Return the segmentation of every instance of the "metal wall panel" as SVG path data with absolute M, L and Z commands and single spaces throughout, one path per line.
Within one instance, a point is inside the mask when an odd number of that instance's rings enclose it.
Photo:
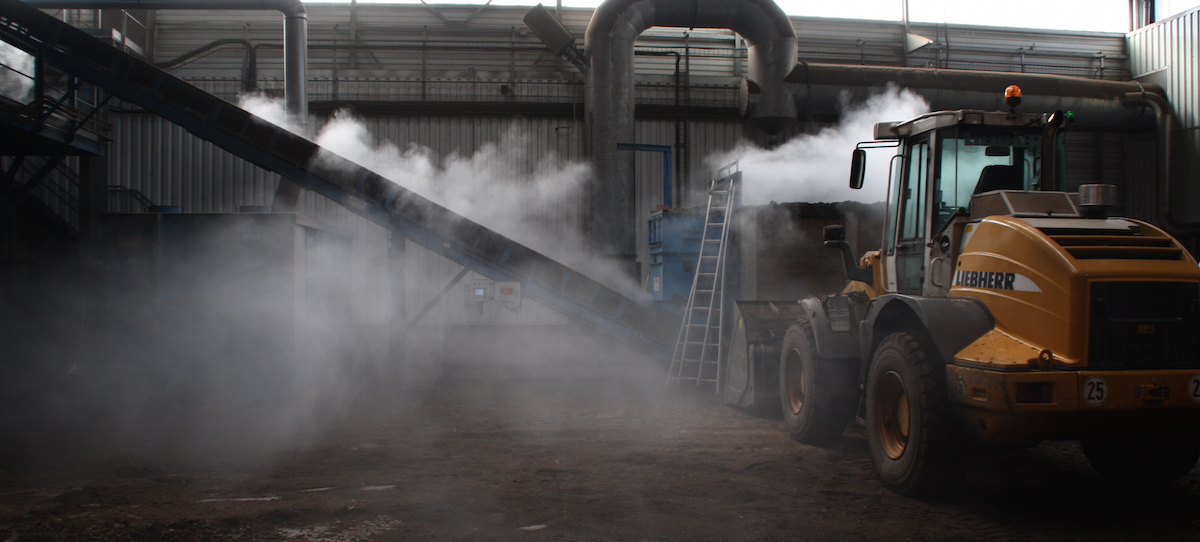
M 1143 28 L 1129 34 L 1130 68 L 1136 78 L 1161 85 L 1166 91 L 1179 122 L 1180 131 L 1176 134 L 1174 184 L 1175 191 L 1171 196 L 1177 219 L 1189 222 L 1200 221 L 1200 187 L 1196 183 L 1200 170 L 1200 66 L 1200 10 L 1193 10 Z M 1135 169 L 1140 171 L 1153 170 L 1153 145 L 1142 144 L 1143 151 L 1130 156 L 1136 157 Z M 1153 207 L 1141 210 L 1143 214 L 1151 214 Z M 1145 179 L 1146 184 L 1154 179 Z
M 1117 133 L 1105 133 L 1070 131 L 1066 133 L 1067 167 L 1067 191 L 1076 191 L 1081 184 L 1113 184 L 1124 187 L 1126 183 L 1125 174 L 1125 155 L 1124 150 L 1126 135 Z
M 239 205 L 269 205 L 279 177 L 194 136 L 178 126 L 152 115 L 141 113 L 121 113 L 112 115 L 114 143 L 109 148 L 109 182 L 139 191 L 157 205 L 179 205 L 184 212 L 236 212 Z
M 413 99 L 414 90 L 394 89 L 423 80 L 440 82 L 441 88 L 432 94 L 486 101 L 497 98 L 494 92 L 472 92 L 469 87 L 486 81 L 489 88 L 513 82 L 547 81 L 534 95 L 557 101 L 579 101 L 579 93 L 548 82 L 579 84 L 583 77 L 573 67 L 549 54 L 522 21 L 526 6 L 436 6 L 446 23 L 425 5 L 360 4 L 354 25 L 360 40 L 372 50 L 353 52 L 343 48 L 352 41 L 349 5 L 317 4 L 309 6 L 311 98 L 328 100 L 336 88 L 343 99 L 374 93 L 381 99 Z M 937 42 L 908 56 L 907 65 L 1063 74 L 1114 79 L 1127 78 L 1125 40 L 1122 34 L 918 24 L 912 30 Z M 662 28 L 656 26 L 639 37 L 637 67 L 640 102 L 670 102 L 650 87 L 674 82 L 676 53 L 686 58 L 679 63 L 693 85 L 712 84 L 724 90 L 710 106 L 727 106 L 737 95 L 727 79 L 745 75 L 745 43 L 729 30 Z M 794 17 L 800 58 L 807 61 L 852 64 L 903 65 L 902 27 L 898 22 Z M 282 16 L 266 11 L 161 11 L 156 13 L 154 58 L 162 62 L 222 38 L 234 38 L 279 45 L 282 40 Z M 227 45 L 173 70 L 187 79 L 232 79 L 241 73 L 245 60 L 242 48 Z M 265 88 L 277 88 L 282 75 L 282 50 L 276 46 L 259 49 L 258 74 Z M 582 43 L 591 9 L 564 9 L 567 26 Z
M 1130 68 L 1135 76 L 1162 85 L 1167 92 L 1183 129 L 1189 129 L 1200 126 L 1200 82 L 1196 81 L 1200 74 L 1200 62 L 1197 58 L 1200 38 L 1200 10 L 1194 10 L 1138 30 L 1129 35 L 1129 48 L 1131 52 Z
M 1127 138 L 1125 153 L 1129 158 L 1125 166 L 1125 183 L 1119 187 L 1119 200 L 1122 205 L 1124 215 L 1147 220 L 1155 223 L 1159 222 L 1157 214 L 1158 181 L 1156 164 L 1153 158 L 1156 154 L 1156 143 L 1153 132 Z

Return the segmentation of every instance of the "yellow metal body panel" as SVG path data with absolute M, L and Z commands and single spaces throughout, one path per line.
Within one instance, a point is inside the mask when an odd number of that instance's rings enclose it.
M 1096 281 L 1169 281 L 1200 282 L 1200 271 L 1195 260 L 1162 230 L 1143 222 L 1125 220 L 1140 230 L 1140 237 L 1161 238 L 1177 247 L 1182 255 L 1178 260 L 1118 259 L 1078 259 L 1040 230 L 1023 219 L 1002 216 L 987 218 L 975 225 L 956 264 L 955 282 L 949 294 L 978 298 L 986 304 L 994 317 L 999 331 L 1036 350 L 1050 350 L 1055 366 L 1077 368 L 1086 367 L 1089 302 L 1089 283 Z M 960 360 L 970 363 L 983 362 L 977 350 L 968 347 L 970 358 Z M 986 363 L 1009 364 L 1016 360 L 993 359 Z M 995 278 L 1002 273 L 1003 280 Z
M 1200 382 L 1200 367 L 1177 370 L 1129 370 L 1091 371 L 1087 369 L 1091 283 L 1101 281 L 1147 281 L 1200 282 L 1200 271 L 1195 260 L 1162 230 L 1143 222 L 1121 219 L 1138 231 L 1135 240 L 1178 248 L 1180 256 L 1172 260 L 1128 258 L 1077 258 L 1059 241 L 1084 238 L 1067 235 L 1055 239 L 1024 219 L 1003 216 L 987 218 L 973 225 L 957 263 L 952 295 L 973 297 L 985 302 L 995 319 L 996 327 L 957 353 L 947 369 L 949 393 L 982 442 L 993 444 L 1023 444 L 1045 439 L 1075 439 L 1108 435 L 1171 431 L 1200 431 L 1200 394 L 1188 388 Z M 1040 386 L 1050 397 L 1018 402 L 1017 385 Z
M 859 261 L 859 266 L 866 269 L 871 269 L 873 278 L 871 284 L 857 281 L 850 281 L 841 293 L 863 292 L 870 298 L 878 297 L 882 291 L 882 265 L 879 250 L 866 252 Z
M 947 369 L 949 394 L 982 442 L 999 445 L 1026 444 L 1046 439 L 1067 440 L 1120 434 L 1151 433 L 1158 431 L 1191 432 L 1200 431 L 1200 403 L 1189 388 L 1200 376 L 1200 369 L 1143 371 L 1057 371 L 1005 372 L 951 364 Z M 1051 390 L 1048 402 L 1018 403 L 1017 384 L 1034 384 L 1049 385 Z M 1096 401 L 1096 378 L 1103 380 L 1102 400 Z M 1085 398 L 1093 393 L 1091 403 Z

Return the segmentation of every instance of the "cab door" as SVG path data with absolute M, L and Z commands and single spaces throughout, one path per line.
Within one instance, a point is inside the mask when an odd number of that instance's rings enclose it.
M 898 190 L 893 193 L 895 199 L 895 218 L 894 263 L 896 292 L 917 295 L 923 294 L 925 264 L 928 260 L 927 245 L 929 218 L 931 176 L 930 171 L 933 165 L 930 136 L 926 135 L 912 138 L 907 147 Z

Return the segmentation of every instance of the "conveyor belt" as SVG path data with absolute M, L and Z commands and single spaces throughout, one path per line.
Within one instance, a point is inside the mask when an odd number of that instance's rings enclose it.
M 676 323 L 616 291 L 541 254 L 449 210 L 340 156 L 315 162 L 320 147 L 96 39 L 75 28 L 17 0 L 0 0 L 0 39 L 39 57 L 42 61 L 87 80 L 118 97 L 174 122 L 201 138 L 259 166 L 278 173 L 317 193 L 454 261 L 495 280 L 522 282 L 522 292 L 574 320 L 586 323 L 644 349 L 663 360 L 669 358 L 676 331 Z

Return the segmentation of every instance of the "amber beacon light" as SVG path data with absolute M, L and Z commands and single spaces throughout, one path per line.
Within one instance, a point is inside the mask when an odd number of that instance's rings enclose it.
M 1022 102 L 1022 92 L 1019 86 L 1015 85 L 1010 85 L 1005 90 L 1005 104 L 1012 108 L 1014 108 Z

